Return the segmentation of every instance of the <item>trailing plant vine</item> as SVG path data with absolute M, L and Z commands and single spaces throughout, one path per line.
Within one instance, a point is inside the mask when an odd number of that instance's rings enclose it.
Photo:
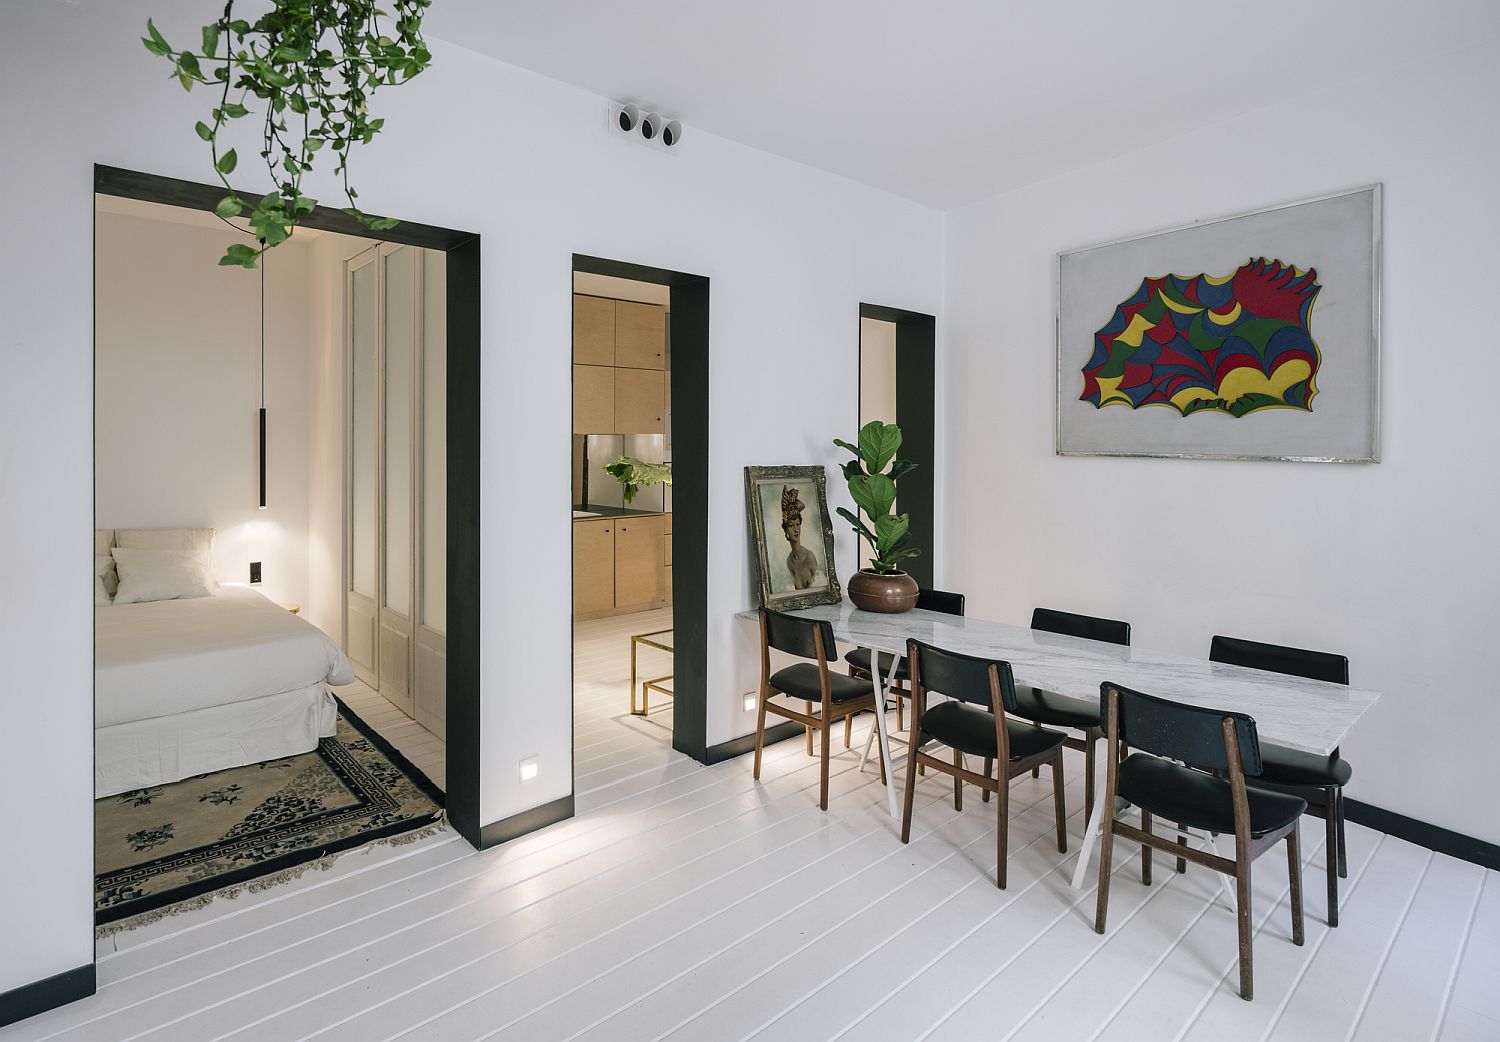
M 339 176 L 349 205 L 341 209 L 373 230 L 387 230 L 399 222 L 366 214 L 357 205 L 358 194 L 349 181 L 349 154 L 356 143 L 369 144 L 385 120 L 369 116 L 368 103 L 378 88 L 404 83 L 428 67 L 432 57 L 421 36 L 421 21 L 432 0 L 387 0 L 394 17 L 369 0 L 274 0 L 273 8 L 252 21 L 234 17 L 235 0 L 226 0 L 221 18 L 201 29 L 201 50 L 173 48 L 149 19 L 143 43 L 151 53 L 172 61 L 174 77 L 186 91 L 201 83 L 219 91 L 208 121 L 197 121 L 194 131 L 210 147 L 215 174 L 228 192 L 215 209 L 223 220 L 246 215 L 257 246 L 233 243 L 218 263 L 254 268 L 260 254 L 284 241 L 318 203 L 301 192 L 302 176 L 313 169 L 315 154 L 324 149 L 338 158 L 334 173 Z M 276 188 L 251 208 L 228 180 L 239 165 L 235 148 L 221 150 L 220 135 L 228 123 L 254 113 L 263 117 L 261 156 Z

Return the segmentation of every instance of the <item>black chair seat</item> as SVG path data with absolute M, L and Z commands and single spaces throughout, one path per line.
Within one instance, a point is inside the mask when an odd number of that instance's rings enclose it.
M 1227 780 L 1150 755 L 1135 752 L 1118 766 L 1117 791 L 1121 798 L 1160 817 L 1192 827 L 1232 835 L 1235 827 L 1231 786 Z M 1279 830 L 1293 823 L 1306 809 L 1306 801 L 1298 797 L 1268 790 L 1249 787 L 1247 778 L 1247 795 L 1251 834 L 1256 837 Z
M 1246 779 L 1247 784 L 1270 784 L 1279 786 L 1315 788 L 1346 785 L 1352 776 L 1352 769 L 1348 762 L 1340 758 L 1317 755 L 1270 744 L 1261 743 L 1262 768 L 1261 775 Z
M 1080 729 L 1097 728 L 1102 726 L 1099 705 L 1027 687 L 1017 686 L 1017 714 L 1039 723 Z
M 845 654 L 844 659 L 848 664 L 870 676 L 871 652 L 866 648 L 857 648 Z M 886 652 L 879 652 L 878 660 L 881 678 L 889 677 L 891 666 L 894 656 Z M 903 656 L 897 664 L 894 679 L 901 681 L 909 681 L 908 664 Z
M 928 707 L 922 716 L 921 725 L 923 731 L 944 744 L 970 755 L 992 758 L 997 756 L 997 740 L 994 715 L 986 710 L 958 701 L 947 701 Z M 1063 742 L 1066 736 L 1060 733 L 1007 720 L 1011 759 L 1016 760 L 1027 758 L 1055 747 Z
M 822 692 L 818 667 L 811 663 L 799 663 L 782 669 L 770 676 L 770 684 L 773 689 L 795 698 L 821 702 Z M 831 700 L 837 704 L 867 696 L 873 696 L 874 690 L 872 681 L 829 673 Z

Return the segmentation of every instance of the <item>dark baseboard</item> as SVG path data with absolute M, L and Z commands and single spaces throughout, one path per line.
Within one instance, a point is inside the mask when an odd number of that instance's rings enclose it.
M 13 1023 L 95 994 L 97 989 L 95 964 L 91 963 L 0 994 L 0 1027 Z
M 755 745 L 755 734 L 752 733 L 729 741 L 708 747 L 701 762 L 710 765 L 753 752 Z M 764 744 L 768 746 L 804 734 L 803 725 L 793 722 L 789 722 L 766 728 Z
M 482 826 L 475 846 L 479 849 L 484 849 L 504 843 L 574 816 L 575 811 L 574 796 L 570 794 L 561 798 L 501 820 Z
M 1375 806 L 1347 798 L 1344 802 L 1346 819 L 1415 844 L 1480 866 L 1490 870 L 1500 871 L 1500 845 L 1462 834 Z

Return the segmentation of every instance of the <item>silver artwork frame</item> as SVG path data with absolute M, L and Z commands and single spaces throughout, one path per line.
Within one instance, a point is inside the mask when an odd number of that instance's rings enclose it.
M 1380 463 L 1381 301 L 1383 278 L 1383 183 L 1376 182 L 1219 217 L 1202 219 L 1131 236 L 1061 251 L 1054 256 L 1053 300 L 1054 322 L 1054 447 L 1056 456 L 1267 461 L 1318 463 Z M 1062 391 L 1064 376 L 1062 332 L 1062 274 L 1064 257 L 1119 246 L 1198 228 L 1269 214 L 1295 207 L 1365 194 L 1372 194 L 1370 274 L 1370 357 L 1368 453 L 1355 455 L 1321 455 L 1201 452 L 1112 451 L 1065 449 L 1063 443 Z

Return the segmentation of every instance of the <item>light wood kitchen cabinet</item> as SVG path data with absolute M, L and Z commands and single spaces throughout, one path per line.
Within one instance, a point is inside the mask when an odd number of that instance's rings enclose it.
M 627 368 L 661 370 L 665 369 L 666 332 L 667 312 L 664 306 L 627 301 L 616 301 L 614 315 L 614 365 Z
M 614 432 L 624 434 L 659 434 L 665 432 L 665 373 L 659 370 L 616 368 L 614 372 Z
M 652 608 L 665 603 L 664 548 L 663 518 L 659 515 L 621 518 L 615 522 L 614 578 L 614 607 L 622 611 Z
M 573 363 L 601 366 L 614 366 L 616 362 L 616 301 L 612 299 L 575 294 L 573 316 Z
M 573 521 L 573 587 L 574 613 L 579 616 L 606 613 L 614 609 L 616 570 L 615 521 L 606 519 Z
M 575 364 L 573 368 L 573 433 L 578 434 L 607 434 L 616 432 L 616 371 L 613 367 Z

